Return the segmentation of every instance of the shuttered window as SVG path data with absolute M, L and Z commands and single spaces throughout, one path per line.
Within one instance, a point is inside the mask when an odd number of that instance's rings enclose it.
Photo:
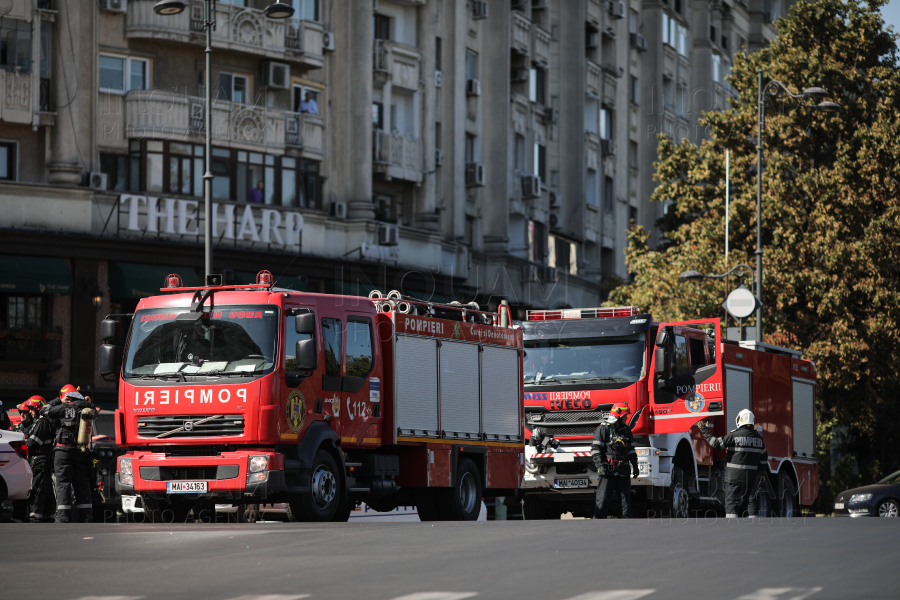
M 734 369 L 725 368 L 725 393 L 727 428 L 730 430 L 736 428 L 736 417 L 741 410 L 750 409 L 751 387 L 750 379 L 751 373 Z
M 485 375 L 483 379 L 483 406 L 484 432 L 490 439 L 495 436 L 510 436 L 517 439 L 522 433 L 519 411 L 519 384 L 522 379 L 518 376 L 519 355 L 516 349 L 485 347 L 482 356 L 482 368 Z
M 811 457 L 815 455 L 814 430 L 815 426 L 814 419 L 814 399 L 813 384 L 793 380 L 793 406 L 794 452 L 799 456 L 806 456 Z
M 401 435 L 422 435 L 424 431 L 429 435 L 436 435 L 438 423 L 437 406 L 437 345 L 436 340 L 399 336 L 396 343 L 396 365 L 397 427 L 402 430 Z
M 441 427 L 448 437 L 463 434 L 479 434 L 479 367 L 478 346 L 471 344 L 443 341 L 440 350 L 441 378 Z

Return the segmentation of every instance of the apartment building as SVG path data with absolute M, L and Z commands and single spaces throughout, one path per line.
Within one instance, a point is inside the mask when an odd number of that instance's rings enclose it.
M 0 336 L 0 394 L 24 395 L 74 381 L 111 401 L 114 386 L 96 376 L 97 323 L 105 314 L 131 312 L 141 297 L 157 292 L 165 274 L 176 271 L 190 284 L 203 278 L 206 6 L 215 5 L 210 79 L 213 263 L 229 282 L 247 283 L 264 267 L 289 289 L 364 295 L 372 289 L 396 289 L 424 299 L 477 301 L 491 306 L 506 298 L 517 310 L 597 305 L 604 298 L 604 279 L 624 275 L 625 232 L 632 221 L 651 228 L 665 207 L 649 204 L 658 133 L 700 141 L 699 110 L 721 108 L 730 92 L 724 82 L 734 52 L 762 47 L 776 34 L 772 23 L 782 8 L 773 0 L 692 2 L 682 0 L 292 0 L 293 18 L 278 21 L 264 16 L 270 0 L 188 0 L 181 14 L 158 15 L 153 0 L 6 0 L 0 3 Z

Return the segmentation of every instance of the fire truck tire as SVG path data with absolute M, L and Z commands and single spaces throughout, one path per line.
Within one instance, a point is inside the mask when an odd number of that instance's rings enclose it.
M 352 510 L 349 500 L 345 497 L 343 497 L 340 502 L 336 510 L 334 515 L 331 519 L 332 522 L 346 522 L 349 520 Z
M 441 520 L 441 513 L 438 501 L 438 493 L 440 490 L 425 488 L 416 490 L 415 501 L 418 515 L 421 521 L 434 521 Z
M 671 481 L 667 497 L 666 510 L 664 514 L 676 518 L 687 518 L 689 515 L 690 502 L 688 489 L 684 486 L 684 472 L 679 466 L 673 466 L 671 473 Z
M 309 492 L 297 494 L 290 493 L 286 505 L 286 510 L 289 521 L 318 522 L 326 522 L 332 520 L 338 508 L 341 496 L 341 485 L 340 472 L 333 456 L 325 450 L 319 449 L 315 455 L 310 468 Z
M 524 520 L 555 520 L 561 518 L 561 508 L 553 508 L 554 504 L 547 502 L 532 494 L 526 494 L 524 498 L 523 511 Z
M 441 520 L 454 521 L 476 521 L 480 512 L 482 496 L 481 476 L 474 462 L 469 459 L 463 459 L 458 463 L 453 487 L 440 490 L 438 498 Z
M 778 516 L 785 518 L 791 518 L 799 516 L 800 512 L 798 494 L 791 493 L 791 490 L 798 488 L 793 482 L 787 472 L 781 471 L 778 476 L 778 484 L 777 489 L 778 497 L 776 501 L 778 505 Z

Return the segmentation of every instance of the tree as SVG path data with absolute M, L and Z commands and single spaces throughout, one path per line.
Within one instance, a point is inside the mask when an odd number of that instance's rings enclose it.
M 880 461 L 887 472 L 900 467 L 900 402 L 897 370 L 900 365 L 900 135 L 900 74 L 895 33 L 884 25 L 879 9 L 886 1 L 800 0 L 777 25 L 778 36 L 769 47 L 753 54 L 736 53 L 729 83 L 738 92 L 726 111 L 706 113 L 702 120 L 708 138 L 699 145 L 660 137 L 654 201 L 666 201 L 669 210 L 658 224 L 663 237 L 651 249 L 649 232 L 638 227 L 629 232 L 626 260 L 634 281 L 612 291 L 610 304 L 634 304 L 664 321 L 723 315 L 724 284 L 679 282 L 676 275 L 688 269 L 717 274 L 738 263 L 755 264 L 756 232 L 756 177 L 757 69 L 762 69 L 766 80 L 779 79 L 794 93 L 813 86 L 824 87 L 843 108 L 838 114 L 799 109 L 788 98 L 768 98 L 763 143 L 764 153 L 763 218 L 765 341 L 799 349 L 816 363 L 819 380 L 817 401 L 819 422 L 850 426 L 857 460 Z M 724 259 L 725 149 L 731 155 L 730 256 L 727 266 Z

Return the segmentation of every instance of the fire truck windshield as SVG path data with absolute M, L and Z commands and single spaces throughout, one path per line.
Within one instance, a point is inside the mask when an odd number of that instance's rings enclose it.
M 189 311 L 186 307 L 142 310 L 135 313 L 124 369 L 124 378 L 179 379 L 184 382 L 193 376 L 257 376 L 271 372 L 276 366 L 277 359 L 279 321 L 278 310 L 273 305 L 219 307 L 195 321 L 178 321 L 175 316 Z
M 565 385 L 592 382 L 635 382 L 643 377 L 645 366 L 645 339 L 643 333 L 628 336 L 604 338 L 549 339 L 525 340 L 526 356 L 524 362 L 524 385 Z

